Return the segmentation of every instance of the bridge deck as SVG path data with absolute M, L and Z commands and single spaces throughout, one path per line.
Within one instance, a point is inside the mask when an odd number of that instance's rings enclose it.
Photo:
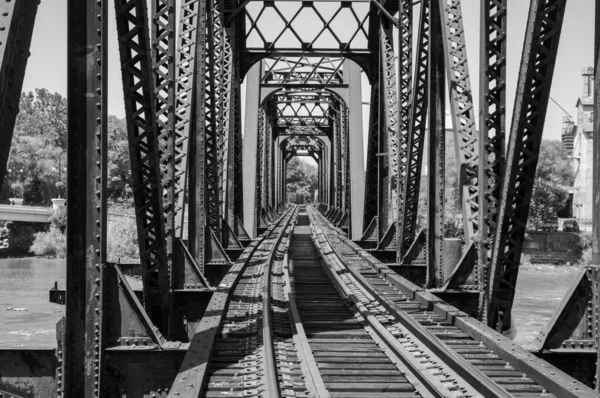
M 271 228 L 243 267 L 238 270 L 237 282 L 232 284 L 221 322 L 200 331 L 191 343 L 183 366 L 170 392 L 170 396 L 242 396 L 267 393 L 283 396 L 376 397 L 394 396 L 461 397 L 489 396 L 498 397 L 590 397 L 599 395 L 583 384 L 519 347 L 503 336 L 401 277 L 360 249 L 313 208 L 301 211 L 296 226 Z M 213 346 L 209 353 L 201 348 Z

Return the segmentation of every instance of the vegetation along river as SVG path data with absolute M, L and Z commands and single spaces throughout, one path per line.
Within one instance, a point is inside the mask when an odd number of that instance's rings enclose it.
M 65 287 L 65 260 L 51 260 L 36 258 L 24 259 L 0 259 L 0 348 L 29 347 L 55 347 L 55 325 L 64 313 L 64 307 L 48 302 L 48 292 L 56 280 L 60 289 Z M 517 329 L 516 342 L 527 348 L 533 341 L 537 333 L 545 327 L 559 304 L 578 271 L 577 267 L 529 266 L 521 267 L 518 280 L 513 314 Z

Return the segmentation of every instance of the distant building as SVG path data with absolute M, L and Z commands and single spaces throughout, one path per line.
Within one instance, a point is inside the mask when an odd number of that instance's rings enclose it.
M 582 70 L 583 82 L 583 95 L 578 99 L 576 104 L 577 112 L 577 123 L 574 136 L 571 156 L 573 169 L 575 173 L 575 179 L 573 187 L 573 213 L 574 217 L 591 221 L 592 217 L 593 183 L 593 178 L 592 174 L 593 168 L 593 84 L 594 69 L 591 66 Z

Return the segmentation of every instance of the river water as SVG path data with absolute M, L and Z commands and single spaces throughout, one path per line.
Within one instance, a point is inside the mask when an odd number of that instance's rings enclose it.
M 64 307 L 48 302 L 48 292 L 56 280 L 60 289 L 65 287 L 65 260 L 30 259 L 0 259 L 0 348 L 19 347 L 55 347 L 55 325 L 64 313 Z M 513 313 L 517 331 L 515 341 L 526 348 L 532 343 L 537 333 L 545 327 L 558 306 L 578 271 L 576 267 L 525 266 L 520 269 Z M 27 310 L 14 312 L 14 308 Z

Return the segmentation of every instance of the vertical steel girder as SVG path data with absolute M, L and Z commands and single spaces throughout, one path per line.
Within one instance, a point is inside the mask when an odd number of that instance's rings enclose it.
M 450 104 L 453 120 L 453 125 L 455 141 L 456 157 L 460 161 L 459 180 L 459 185 L 461 192 L 465 242 L 469 245 L 477 232 L 478 228 L 478 170 L 478 139 L 475 127 L 475 118 L 473 105 L 462 13 L 460 0 L 439 0 L 442 17 L 442 30 L 444 37 L 444 52 L 446 56 L 447 68 L 451 99 Z
M 262 75 L 262 63 L 258 61 L 248 72 L 246 78 L 246 98 L 245 125 L 243 143 L 243 168 L 245 177 L 242 181 L 242 185 L 245 196 L 243 212 L 244 216 L 244 226 L 246 230 L 251 237 L 255 237 L 257 229 L 257 211 L 260 195 L 259 191 L 260 187 L 258 176 L 258 172 L 260 157 L 259 142 L 265 122 L 262 108 L 258 106 L 261 100 L 260 78 Z
M 236 218 L 243 219 L 243 189 L 242 185 L 243 179 L 241 116 L 241 98 L 239 56 L 236 51 L 237 44 L 233 33 L 223 39 L 223 72 L 224 76 L 223 93 L 223 114 L 224 134 L 226 138 L 226 153 L 225 198 L 224 220 L 232 227 L 237 225 Z
M 393 46 L 393 32 L 391 23 L 382 17 L 380 31 L 380 68 L 381 100 L 380 105 L 383 109 L 381 115 L 383 122 L 380 126 L 380 134 L 385 135 L 384 146 L 380 148 L 383 160 L 383 167 L 388 169 L 384 172 L 386 176 L 387 187 L 382 191 L 380 201 L 387 202 L 382 204 L 383 214 L 380 214 L 381 226 L 380 231 L 384 233 L 395 223 L 398 216 L 398 209 L 400 194 L 403 190 L 401 186 L 401 177 L 405 172 L 405 162 L 400 160 L 400 148 L 405 146 L 405 137 L 401 131 L 399 101 L 396 79 L 396 70 Z M 394 239 L 393 246 L 396 243 Z
M 342 118 L 346 117 L 347 122 L 343 122 L 345 134 L 348 135 L 347 153 L 348 171 L 348 183 L 346 187 L 348 194 L 350 217 L 348 236 L 352 239 L 358 240 L 362 236 L 363 212 L 363 195 L 365 184 L 363 137 L 362 104 L 361 71 L 359 65 L 353 62 L 347 61 L 344 64 L 344 81 L 349 85 L 346 91 L 347 97 L 344 97 L 346 106 Z
M 162 192 L 163 196 L 162 203 L 164 214 L 165 253 L 166 264 L 162 265 L 167 271 L 169 292 L 167 297 L 169 312 L 169 321 L 174 322 L 172 303 L 172 295 L 174 279 L 173 273 L 176 207 L 177 183 L 174 157 L 176 141 L 174 112 L 176 104 L 175 85 L 175 29 L 175 0 L 152 0 L 151 19 L 152 68 L 154 77 L 155 119 L 157 124 L 158 144 L 160 160 Z
M 480 132 L 481 138 L 479 142 L 479 182 L 480 186 L 479 209 L 479 286 L 481 297 L 479 304 L 479 312 L 480 316 L 487 310 L 489 271 L 491 264 L 492 244 L 497 225 L 498 208 L 500 203 L 501 186 L 504 169 L 506 98 L 506 60 L 507 38 L 507 0 L 487 0 L 482 3 L 481 14 L 481 28 L 483 35 L 481 42 L 480 89 Z
M 503 180 L 497 227 L 492 254 L 492 266 L 490 272 L 490 293 L 486 321 L 489 326 L 504 330 L 511 327 L 511 309 L 514 296 L 519 266 L 541 141 L 562 25 L 567 0 L 533 0 L 531 4 L 526 33 L 514 111 L 506 159 L 506 171 Z
M 106 228 L 107 128 L 107 15 L 108 5 L 106 0 L 69 0 L 67 4 L 68 10 L 68 60 L 67 67 L 68 87 L 67 91 L 68 107 L 68 145 L 67 202 L 67 227 L 70 232 L 67 236 L 66 317 L 64 340 L 58 344 L 65 350 L 59 354 L 58 379 L 62 378 L 58 393 L 59 396 L 79 397 L 103 397 L 102 390 L 105 366 L 104 349 L 107 330 L 105 304 Z
M 378 142 L 379 138 L 379 83 L 375 82 L 372 86 L 371 93 L 370 108 L 369 125 L 367 143 L 365 180 L 364 214 L 363 223 L 363 230 L 367 230 L 368 225 L 375 219 L 377 219 L 379 198 L 378 178 L 379 160 L 378 153 L 379 146 Z
M 196 88 L 200 87 L 199 80 L 205 79 L 204 90 L 201 98 L 199 90 L 195 98 L 196 103 L 192 102 L 196 108 L 202 104 L 205 108 L 202 114 L 204 124 L 197 124 L 197 134 L 204 134 L 205 158 L 205 173 L 201 175 L 196 175 L 196 183 L 200 183 L 198 179 L 204 180 L 206 200 L 205 204 L 206 218 L 206 224 L 215 232 L 217 236 L 221 236 L 220 230 L 221 224 L 220 206 L 221 198 L 220 167 L 220 156 L 222 152 L 219 146 L 222 137 L 219 120 L 220 105 L 221 67 L 221 41 L 220 16 L 215 3 L 208 0 L 204 25 L 199 19 L 199 30 L 206 28 L 206 45 L 204 46 L 197 40 L 196 60 L 202 60 L 206 63 L 204 68 L 208 69 L 209 74 L 200 74 L 198 66 L 194 77 Z
M 233 196 L 233 202 L 229 204 L 232 208 L 231 213 L 239 220 L 243 220 L 244 214 L 243 164 L 243 144 L 241 122 L 241 89 L 239 83 L 239 66 L 235 66 L 237 71 L 234 76 L 232 99 L 232 113 L 231 118 L 233 134 L 233 160 L 232 164 L 233 170 L 233 186 L 230 194 Z
M 340 112 L 340 116 L 339 120 L 341 125 L 342 137 L 342 147 L 345 154 L 342 158 L 342 169 L 344 173 L 343 194 L 343 200 L 342 207 L 347 211 L 351 211 L 351 202 L 350 193 L 352 190 L 352 186 L 350 166 L 350 137 L 349 110 L 347 106 L 342 106 Z M 351 230 L 351 223 L 348 224 Z
M 274 122 L 272 113 L 267 110 L 267 121 L 264 142 L 264 169 L 262 170 L 263 174 L 263 200 L 261 203 L 262 208 L 267 210 L 271 204 L 272 191 L 273 187 L 271 183 L 272 179 L 272 172 L 273 170 L 272 165 L 273 133 L 273 126 Z
M 166 262 L 164 213 L 162 203 L 162 192 L 158 134 L 158 124 L 154 91 L 150 41 L 146 2 L 142 0 L 115 0 L 115 7 L 123 84 L 132 173 L 132 185 L 135 207 L 146 310 L 163 334 L 167 326 L 161 322 L 167 319 L 169 310 L 170 280 Z M 150 297 L 158 294 L 160 298 L 160 310 L 156 309 Z
M 331 170 L 332 192 L 331 203 L 335 208 L 340 208 L 341 202 L 341 188 L 340 184 L 341 162 L 341 135 L 339 123 L 334 123 L 331 148 L 332 164 Z
M 195 48 L 197 31 L 199 0 L 182 0 L 179 15 L 179 23 L 176 59 L 176 84 L 175 136 L 174 154 L 172 160 L 174 164 L 175 174 L 176 220 L 176 226 L 175 237 L 182 237 L 184 221 L 184 200 L 187 182 L 188 164 L 188 150 L 190 131 L 191 103 L 193 88 L 193 75 L 195 67 Z
M 209 38 L 207 38 L 207 17 L 209 13 L 206 1 L 200 1 L 198 7 L 194 69 L 193 74 L 193 88 L 191 105 L 190 146 L 188 163 L 189 173 L 189 199 L 190 203 L 189 214 L 189 237 L 190 251 L 201 271 L 204 272 L 205 258 L 205 244 L 208 238 L 207 234 L 209 213 L 208 184 L 206 180 L 211 179 L 214 190 L 217 182 L 216 170 L 207 168 L 207 153 L 210 146 L 207 142 L 207 138 L 213 130 L 209 127 L 208 132 L 206 124 L 210 124 L 210 119 L 206 115 L 207 110 L 210 106 L 207 102 L 207 94 L 210 90 L 207 86 L 206 71 L 207 65 L 206 58 L 209 51 Z M 214 207 L 219 205 L 213 202 L 213 216 L 215 211 Z
M 255 228 L 258 228 L 259 222 L 259 214 L 265 199 L 264 186 L 265 185 L 264 178 L 265 159 L 266 131 L 269 123 L 266 111 L 263 107 L 258 107 L 258 133 L 257 140 L 256 163 L 256 174 L 255 179 L 256 187 L 255 185 L 256 194 L 254 215 L 255 221 Z
M 592 173 L 593 177 L 593 214 L 592 221 L 593 225 L 592 240 L 592 264 L 600 264 L 600 216 L 600 201 L 597 196 L 600 195 L 600 140 L 596 138 L 593 142 L 593 169 Z M 596 115 L 593 120 L 594 137 L 598 137 L 600 132 L 600 64 L 600 0 L 595 0 L 595 30 L 594 53 L 595 76 L 594 85 L 594 115 Z M 597 366 L 597 372 L 600 372 L 600 366 Z M 597 345 L 600 347 L 600 340 Z M 600 383 L 596 383 L 600 388 Z M 597 364 L 600 365 L 600 360 Z M 600 380 L 600 376 L 597 380 Z
M 0 12 L 3 18 L 0 24 L 0 143 L 0 187 L 2 187 L 7 168 L 16 117 L 19 111 L 19 105 L 24 76 L 29 55 L 29 49 L 39 0 L 16 0 L 0 3 Z
M 398 161 L 400 169 L 398 173 L 397 201 L 396 224 L 396 239 L 394 243 L 397 249 L 397 262 L 402 260 L 400 231 L 403 225 L 402 216 L 405 205 L 406 197 L 405 193 L 407 180 L 409 151 L 408 145 L 410 132 L 410 115 L 412 99 L 412 85 L 413 53 L 412 32 L 413 6 L 411 0 L 403 0 L 399 2 L 399 19 L 398 34 L 399 40 L 398 59 L 399 113 L 400 124 L 399 133 Z
M 429 83 L 429 25 L 430 11 L 429 0 L 424 0 L 421 4 L 419 28 L 418 47 L 414 85 L 408 119 L 409 127 L 407 139 L 406 162 L 406 171 L 403 185 L 404 191 L 399 213 L 398 242 L 398 262 L 401 262 L 416 237 L 416 232 L 418 213 L 419 194 L 426 127 Z
M 429 80 L 429 102 L 430 106 L 429 119 L 429 161 L 428 176 L 429 180 L 428 217 L 427 223 L 428 227 L 428 237 L 427 241 L 428 253 L 426 284 L 426 288 L 441 287 L 443 283 L 443 264 L 444 200 L 445 150 L 445 62 L 443 54 L 444 46 L 442 34 L 443 29 L 440 5 L 437 1 L 432 0 L 430 10 L 430 16 L 429 37 L 430 41 L 429 62 L 430 69 Z

